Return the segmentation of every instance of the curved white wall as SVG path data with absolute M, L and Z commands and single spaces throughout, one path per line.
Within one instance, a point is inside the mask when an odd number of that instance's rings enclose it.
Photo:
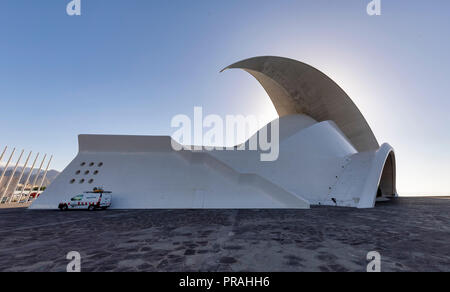
M 280 118 L 280 157 L 274 162 L 260 162 L 260 151 L 206 151 L 200 152 L 182 151 L 178 152 L 171 150 L 171 137 L 84 135 L 79 136 L 80 150 L 78 155 L 39 198 L 32 204 L 31 209 L 54 209 L 62 201 L 96 187 L 102 187 L 113 192 L 113 208 L 119 209 L 164 208 L 309 208 L 310 204 L 333 205 L 365 208 L 373 206 L 386 159 L 393 149 L 384 144 L 378 151 L 358 153 L 352 145 L 333 122 L 327 121 L 318 123 L 309 117 L 299 115 Z

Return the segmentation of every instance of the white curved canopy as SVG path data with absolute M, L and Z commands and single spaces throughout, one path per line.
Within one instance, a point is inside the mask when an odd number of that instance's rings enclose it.
M 295 114 L 306 114 L 319 122 L 330 120 L 334 121 L 347 137 L 358 151 L 369 151 L 378 149 L 379 145 L 369 125 L 357 107 L 349 97 L 334 81 L 318 70 L 308 65 L 298 61 L 287 58 L 268 56 L 247 59 L 233 64 L 222 70 L 237 68 L 245 70 L 256 78 L 265 89 L 272 101 L 280 117 Z

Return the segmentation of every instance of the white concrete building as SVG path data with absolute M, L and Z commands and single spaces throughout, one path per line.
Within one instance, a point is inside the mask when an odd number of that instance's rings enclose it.
M 395 180 L 395 155 L 391 146 L 384 144 L 380 147 L 368 124 L 355 105 L 342 89 L 324 74 L 312 67 L 298 61 L 277 57 L 258 57 L 239 62 L 227 68 L 238 68 L 246 70 L 258 80 L 267 92 L 278 112 L 280 132 L 279 158 L 272 162 L 261 162 L 259 151 L 174 151 L 171 137 L 95 135 L 79 135 L 79 154 L 33 204 L 31 209 L 56 209 L 59 202 L 99 186 L 113 192 L 113 209 L 188 208 L 308 208 L 312 205 L 325 205 L 370 208 L 374 207 L 377 197 L 397 196 Z

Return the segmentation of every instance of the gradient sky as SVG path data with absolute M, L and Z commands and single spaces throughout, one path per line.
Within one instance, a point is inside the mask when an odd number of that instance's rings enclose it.
M 367 119 L 380 143 L 388 142 L 396 149 L 398 188 L 401 195 L 422 194 L 450 194 L 450 1 L 382 0 L 382 16 L 368 16 L 365 9 L 370 0 L 327 1 L 323 0 L 302 1 L 298 0 L 190 0 L 82 0 L 82 17 L 68 17 L 65 8 L 69 0 L 2 0 L 0 8 L 0 148 L 6 145 L 55 154 L 54 169 L 62 170 L 77 153 L 77 134 L 118 134 L 169 135 L 174 132 L 170 127 L 171 118 L 177 113 L 192 115 L 194 106 L 203 106 L 206 114 L 265 114 L 269 120 L 277 116 L 267 95 L 257 82 L 247 73 L 235 70 L 219 74 L 220 69 L 238 60 L 261 55 L 277 55 L 299 60 L 318 68 L 334 80 L 348 93 Z

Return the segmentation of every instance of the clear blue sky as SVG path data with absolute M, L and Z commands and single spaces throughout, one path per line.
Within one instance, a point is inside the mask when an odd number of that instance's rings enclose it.
M 382 16 L 371 17 L 366 14 L 367 0 L 326 1 L 322 0 L 301 1 L 297 0 L 214 0 L 82 0 L 82 17 L 66 16 L 65 8 L 69 0 L 3 0 L 0 6 L 0 147 L 6 145 L 55 154 L 54 168 L 62 170 L 77 153 L 77 135 L 81 133 L 171 135 L 170 121 L 173 115 L 183 113 L 192 115 L 193 106 L 203 106 L 207 114 L 266 114 L 271 118 L 275 114 L 268 97 L 258 83 L 244 72 L 232 71 L 219 74 L 220 69 L 238 60 L 259 55 L 275 55 L 293 58 L 314 66 L 330 76 L 348 93 L 366 117 L 379 141 L 392 143 L 397 153 L 399 191 L 403 194 L 433 194 L 450 193 L 450 1 L 382 0 Z

